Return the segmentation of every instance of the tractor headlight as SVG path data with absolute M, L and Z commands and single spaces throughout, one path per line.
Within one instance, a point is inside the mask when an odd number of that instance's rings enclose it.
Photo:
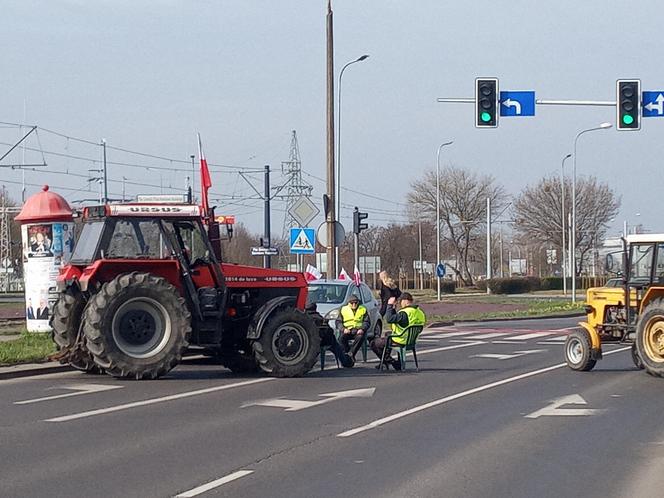
M 587 314 L 594 314 L 595 310 L 593 306 L 589 305 L 585 305 L 584 308 L 584 312 Z

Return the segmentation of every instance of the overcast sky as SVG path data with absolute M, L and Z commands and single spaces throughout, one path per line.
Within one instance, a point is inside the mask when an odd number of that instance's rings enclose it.
M 76 137 L 97 143 L 104 137 L 110 146 L 182 161 L 161 160 L 108 149 L 109 167 L 111 196 L 120 196 L 124 176 L 126 194 L 172 192 L 184 188 L 190 154 L 196 153 L 195 132 L 200 132 L 208 161 L 214 164 L 212 193 L 221 214 L 234 214 L 254 232 L 262 231 L 262 206 L 255 193 L 239 175 L 240 168 L 274 167 L 273 185 L 281 183 L 281 162 L 288 160 L 292 129 L 297 131 L 304 178 L 315 187 L 313 200 L 320 208 L 326 173 L 326 0 L 143 1 L 105 0 L 4 0 L 0 20 L 1 71 L 0 76 L 0 122 L 27 123 L 43 129 L 26 141 L 29 150 L 9 155 L 0 164 L 41 162 L 41 148 L 48 167 L 25 174 L 28 196 L 46 182 L 72 202 L 97 197 L 97 185 L 88 181 L 99 167 L 100 147 L 75 141 Z M 571 151 L 576 133 L 606 121 L 615 124 L 615 107 L 538 106 L 536 117 L 502 118 L 498 129 L 475 129 L 473 104 L 438 104 L 437 97 L 473 98 L 476 76 L 498 76 L 501 90 L 535 90 L 537 98 L 614 101 L 616 78 L 641 78 L 643 91 L 664 89 L 661 1 L 543 1 L 333 0 L 336 75 L 345 63 L 367 53 L 370 58 L 347 69 L 343 76 L 342 145 L 342 186 L 355 191 L 342 190 L 342 221 L 348 228 L 353 205 L 369 212 L 369 224 L 405 221 L 403 201 L 410 182 L 435 167 L 437 146 L 451 139 L 456 143 L 444 149 L 442 162 L 493 176 L 512 195 L 544 176 L 559 173 L 563 156 Z M 622 198 L 622 209 L 611 230 L 617 234 L 625 220 L 653 231 L 664 231 L 660 200 L 664 118 L 646 118 L 639 132 L 619 132 L 613 129 L 585 134 L 578 142 L 577 175 L 594 175 L 611 185 Z M 13 197 L 20 199 L 21 171 L 1 168 L 2 180 Z M 0 157 L 19 137 L 19 128 L 0 124 Z M 274 234 L 281 232 L 284 205 L 275 203 Z M 262 193 L 262 173 L 248 176 Z

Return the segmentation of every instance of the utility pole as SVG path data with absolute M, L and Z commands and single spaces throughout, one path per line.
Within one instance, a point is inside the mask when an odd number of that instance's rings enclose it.
M 422 239 L 421 222 L 422 221 L 418 220 L 418 229 L 419 251 L 419 266 L 420 286 L 420 290 L 423 290 L 423 264 L 422 260 L 423 256 L 422 251 Z
M 107 173 L 107 165 L 106 144 L 106 140 L 102 138 L 101 143 L 103 150 L 103 168 L 102 166 L 103 172 L 103 200 L 102 204 L 108 203 L 108 196 Z
M 333 14 L 331 6 L 331 0 L 328 0 L 326 21 L 327 45 L 327 189 L 328 207 L 326 215 L 327 231 L 327 245 L 326 249 L 327 267 L 327 279 L 336 278 L 337 272 L 335 257 L 335 248 L 337 244 L 336 237 L 336 215 L 335 182 L 335 156 L 334 115 L 334 70 L 333 51 L 334 47 L 333 40 Z
M 2 282 L 4 292 L 8 292 L 9 288 L 9 275 L 8 270 L 12 263 L 11 258 L 10 246 L 11 242 L 9 228 L 9 219 L 6 198 L 6 189 L 5 185 L 2 185 L 2 198 L 0 208 L 2 212 L 0 216 L 0 265 L 4 271 Z
M 491 254 L 491 198 L 487 197 L 486 201 L 487 219 L 487 234 L 486 251 L 487 255 L 486 268 L 487 289 L 486 291 L 489 295 L 491 292 L 488 282 L 492 277 Z
M 191 189 L 191 198 L 190 202 L 193 203 L 195 199 L 195 163 L 194 158 L 195 160 L 195 155 L 191 154 L 190 157 L 192 165 Z
M 270 248 L 271 244 L 270 234 L 271 230 L 270 221 L 270 166 L 265 164 L 265 168 L 264 179 L 265 177 L 264 186 L 264 246 Z M 271 268 L 271 255 L 264 255 L 264 268 Z

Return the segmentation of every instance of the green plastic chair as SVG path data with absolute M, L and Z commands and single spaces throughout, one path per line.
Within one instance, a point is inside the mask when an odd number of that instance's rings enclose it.
M 412 352 L 416 367 L 416 371 L 419 371 L 419 367 L 416 352 L 416 340 L 423 329 L 423 325 L 413 325 L 405 329 L 399 334 L 395 334 L 394 332 L 387 334 L 388 339 L 383 350 L 379 366 L 379 370 L 382 370 L 383 366 L 387 367 L 384 361 L 388 347 L 394 349 L 398 350 L 398 356 L 402 372 L 406 370 L 406 355 L 408 351 Z M 395 343 L 393 340 L 394 337 L 406 337 L 406 344 L 401 344 Z

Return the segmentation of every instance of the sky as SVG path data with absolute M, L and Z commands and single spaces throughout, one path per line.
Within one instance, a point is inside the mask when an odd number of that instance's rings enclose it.
M 4 0 L 0 22 L 1 61 L 0 88 L 0 157 L 28 130 L 15 124 L 39 126 L 25 141 L 26 150 L 18 148 L 1 161 L 0 165 L 47 162 L 47 166 L 25 171 L 26 193 L 31 196 L 46 183 L 77 206 L 98 199 L 98 182 L 102 139 L 106 139 L 110 198 L 126 196 L 142 193 L 181 193 L 191 169 L 190 155 L 197 154 L 196 132 L 201 134 L 204 151 L 212 170 L 212 198 L 218 214 L 233 215 L 255 233 L 263 231 L 263 204 L 250 184 L 263 193 L 263 167 L 271 165 L 273 187 L 284 183 L 280 163 L 288 160 L 293 129 L 297 135 L 304 179 L 314 187 L 312 200 L 321 210 L 326 176 L 326 0 L 52 0 L 48 1 Z M 637 132 L 615 130 L 615 107 L 583 106 L 538 106 L 534 117 L 503 117 L 496 129 L 475 129 L 473 104 L 438 103 L 437 98 L 473 98 L 475 77 L 498 77 L 501 90 L 534 90 L 538 99 L 615 101 L 616 79 L 641 78 L 642 90 L 664 90 L 660 3 L 653 0 L 634 2 L 587 0 L 532 1 L 332 0 L 334 19 L 335 100 L 338 74 L 343 65 L 366 53 L 371 57 L 347 68 L 343 75 L 341 137 L 341 221 L 350 231 L 353 206 L 368 212 L 370 226 L 404 221 L 410 183 L 436 167 L 437 146 L 453 139 L 454 144 L 443 149 L 441 163 L 492 176 L 513 196 L 545 176 L 560 175 L 562 158 L 572 151 L 576 134 L 608 120 L 614 128 L 585 134 L 577 142 L 577 176 L 592 175 L 609 184 L 622 199 L 621 212 L 611 225 L 610 234 L 621 232 L 624 222 L 664 233 L 664 218 L 652 200 L 660 198 L 664 119 L 646 118 Z M 23 171 L 2 166 L 0 182 L 13 198 L 20 200 Z M 275 200 L 272 223 L 274 236 L 282 231 L 285 203 Z M 566 175 L 572 173 L 572 160 L 565 162 Z M 310 224 L 316 228 L 323 220 L 322 213 Z

